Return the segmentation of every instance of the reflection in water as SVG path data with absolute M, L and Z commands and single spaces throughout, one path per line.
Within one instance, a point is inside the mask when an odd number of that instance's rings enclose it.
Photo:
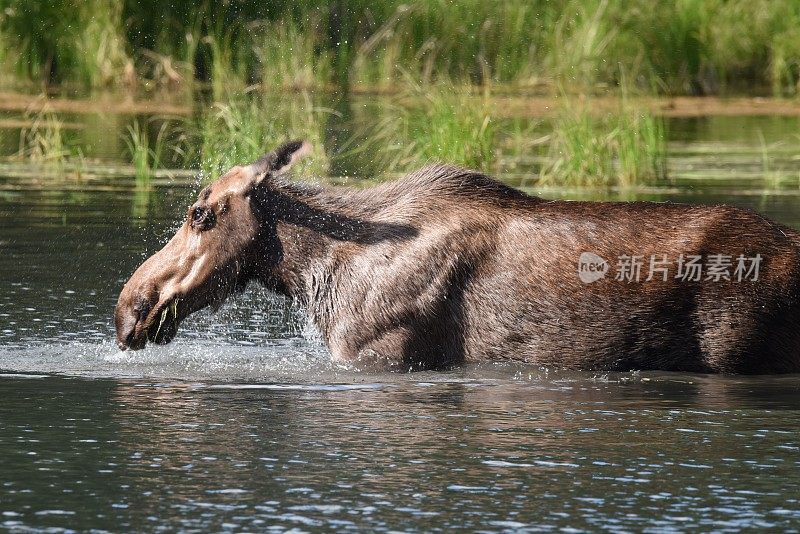
M 261 530 L 269 526 L 429 530 L 459 527 L 497 531 L 509 528 L 646 529 L 682 529 L 691 524 L 704 530 L 735 530 L 745 526 L 784 529 L 800 521 L 800 507 L 793 489 L 798 483 L 800 428 L 796 385 L 780 379 L 734 380 L 673 375 L 627 375 L 595 379 L 579 374 L 544 377 L 539 370 L 533 380 L 518 378 L 526 370 L 494 368 L 434 374 L 369 377 L 389 380 L 360 387 L 160 384 L 52 379 L 0 378 L 2 398 L 18 397 L 37 409 L 22 412 L 0 407 L 0 476 L 5 525 L 154 529 Z M 758 399 L 779 399 L 767 409 L 749 408 L 738 392 L 760 387 L 777 395 Z
M 148 218 L 150 199 L 153 191 L 149 184 L 141 184 L 137 183 L 133 192 L 133 198 L 131 214 L 131 218 L 133 222 L 141 226 L 146 224 Z

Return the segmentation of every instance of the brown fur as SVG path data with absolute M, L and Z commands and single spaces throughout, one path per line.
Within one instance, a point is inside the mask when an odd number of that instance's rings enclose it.
M 216 304 L 253 278 L 303 305 L 336 359 L 347 361 L 376 361 L 398 369 L 440 368 L 460 363 L 507 359 L 567 368 L 599 370 L 658 369 L 680 371 L 743 373 L 800 372 L 800 234 L 751 212 L 728 206 L 693 206 L 662 203 L 606 203 L 547 201 L 529 196 L 475 172 L 445 165 L 429 166 L 402 179 L 366 189 L 311 188 L 282 181 L 279 176 L 302 145 L 289 143 L 250 167 L 237 167 L 202 192 L 184 225 L 166 247 L 143 264 L 122 291 L 115 315 L 120 346 L 140 349 L 148 338 L 157 342 L 170 341 L 183 317 L 209 304 Z M 673 279 L 623 283 L 610 276 L 588 285 L 577 276 L 578 257 L 587 250 L 613 262 L 622 254 L 644 256 L 643 281 L 651 254 L 675 259 L 681 254 L 763 256 L 759 281 L 690 282 Z M 179 296 L 178 317 L 166 320 L 155 334 L 161 311 Z M 205 221 L 191 223 L 193 209 L 210 210 Z M 201 256 L 211 259 L 197 267 Z

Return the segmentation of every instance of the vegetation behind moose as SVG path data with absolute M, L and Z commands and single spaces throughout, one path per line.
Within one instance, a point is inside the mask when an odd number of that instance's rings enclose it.
M 310 149 L 306 143 L 293 140 L 248 166 L 236 167 L 202 190 L 174 238 L 136 270 L 121 292 L 115 314 L 117 338 L 121 348 L 140 349 L 149 341 L 169 343 L 183 318 L 209 305 L 217 306 L 253 279 L 303 305 L 336 360 L 376 363 L 399 369 L 441 368 L 465 362 L 507 359 L 557 367 L 596 370 L 658 369 L 680 371 L 740 373 L 800 372 L 800 233 L 741 208 L 650 203 L 605 203 L 549 201 L 529 196 L 481 174 L 447 165 L 428 166 L 397 181 L 361 190 L 300 185 L 286 181 L 282 175 Z

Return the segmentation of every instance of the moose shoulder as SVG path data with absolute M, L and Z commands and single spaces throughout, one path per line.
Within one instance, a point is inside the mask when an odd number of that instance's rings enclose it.
M 139 266 L 120 294 L 115 317 L 118 342 L 122 348 L 140 349 L 146 342 L 169 343 L 184 317 L 209 305 L 217 305 L 253 280 L 290 297 L 305 308 L 337 360 L 377 360 L 400 369 L 440 368 L 464 362 L 514 360 L 565 368 L 597 370 L 653 369 L 737 373 L 800 372 L 800 234 L 751 212 L 728 206 L 695 206 L 654 203 L 599 203 L 548 201 L 532 197 L 476 172 L 444 165 L 428 166 L 397 181 L 361 190 L 302 186 L 285 181 L 281 175 L 309 148 L 306 144 L 295 140 L 246 167 L 236 167 L 204 189 L 188 211 L 186 221 L 166 246 Z

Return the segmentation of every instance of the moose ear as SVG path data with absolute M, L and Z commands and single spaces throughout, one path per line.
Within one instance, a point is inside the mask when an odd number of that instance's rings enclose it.
M 301 140 L 294 140 L 285 143 L 270 153 L 265 155 L 249 166 L 251 171 L 257 182 L 262 182 L 267 176 L 277 176 L 283 174 L 289 170 L 296 161 L 311 153 L 311 146 L 308 142 Z

